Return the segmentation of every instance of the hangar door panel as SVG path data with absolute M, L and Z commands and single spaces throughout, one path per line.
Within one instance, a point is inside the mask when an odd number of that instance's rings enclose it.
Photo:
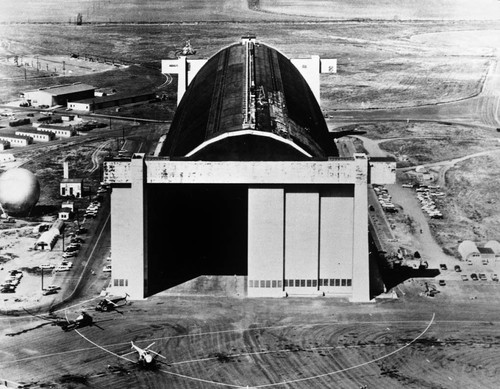
M 314 293 L 317 289 L 318 267 L 319 237 L 319 195 L 318 191 L 287 191 L 285 199 L 285 286 L 287 291 L 296 294 L 303 294 Z
M 268 296 L 282 296 L 284 224 L 284 188 L 249 188 L 248 203 L 248 287 L 248 293 L 249 297 Z
M 354 190 L 353 185 L 336 185 L 323 191 L 321 198 L 321 227 L 320 234 L 321 238 L 320 249 L 320 270 L 319 281 L 321 289 L 333 291 L 340 293 L 350 293 L 350 288 L 352 280 L 353 252 L 354 232 L 353 234 L 354 222 Z

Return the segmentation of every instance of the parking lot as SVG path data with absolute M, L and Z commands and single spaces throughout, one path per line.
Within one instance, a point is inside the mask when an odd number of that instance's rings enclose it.
M 110 270 L 103 271 L 109 263 L 109 235 L 104 241 L 99 243 L 100 233 L 104 228 L 109 228 L 107 224 L 109 213 L 107 209 L 108 205 L 94 203 L 89 205 L 93 216 L 85 215 L 79 222 L 71 221 L 67 223 L 64 233 L 58 240 L 52 250 L 35 250 L 34 247 L 39 235 L 37 223 L 30 223 L 17 220 L 14 226 L 0 230 L 1 236 L 6 238 L 7 245 L 3 247 L 0 269 L 0 281 L 6 288 L 0 295 L 0 310 L 5 311 L 17 310 L 21 307 L 34 307 L 38 305 L 52 305 L 73 292 L 86 271 L 95 278 L 97 293 L 109 282 Z M 22 276 L 15 286 L 15 290 L 7 291 L 12 271 L 21 272 Z

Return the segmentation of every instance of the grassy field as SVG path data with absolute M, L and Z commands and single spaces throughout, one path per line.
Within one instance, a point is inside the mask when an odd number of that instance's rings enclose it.
M 45 22 L 56 23 L 76 23 L 77 14 L 81 12 L 83 23 L 114 23 L 118 22 L 139 23 L 177 22 L 220 21 L 268 19 L 281 19 L 279 15 L 267 15 L 249 10 L 247 4 L 247 0 L 145 0 L 141 1 L 133 0 L 64 0 L 63 4 L 60 0 L 46 0 L 42 2 L 37 0 L 27 0 L 22 3 L 12 0 L 2 0 L 2 13 L 0 13 L 0 23 L 41 23 Z
M 373 19 L 396 20 L 488 20 L 500 18 L 500 4 L 494 0 L 478 0 L 474 2 L 467 0 L 437 0 L 427 1 L 424 5 L 411 0 L 357 1 L 345 0 L 173 0 L 166 1 L 154 0 L 139 1 L 135 0 L 64 0 L 64 4 L 57 0 L 25 0 L 21 4 L 14 0 L 2 0 L 2 11 L 0 15 L 0 23 L 38 23 L 42 22 L 59 23 L 75 23 L 79 12 L 82 16 L 84 23 L 114 23 L 118 22 L 153 23 L 179 21 L 190 22 L 207 21 L 263 20 L 301 19 L 305 17 L 321 19 Z
M 482 40 L 481 36 L 491 37 L 496 23 L 459 22 L 455 23 L 415 23 L 387 22 L 383 24 L 371 22 L 363 23 L 351 22 L 347 23 L 237 23 L 182 25 L 87 25 L 78 27 L 73 25 L 0 25 L 0 34 L 10 45 L 10 51 L 3 47 L 3 56 L 24 55 L 68 55 L 74 53 L 93 56 L 119 62 L 142 64 L 159 69 L 160 60 L 171 57 L 182 47 L 186 39 L 190 39 L 198 57 L 208 58 L 223 47 L 238 41 L 243 34 L 257 33 L 259 40 L 277 48 L 289 57 L 307 57 L 315 53 L 324 58 L 338 58 L 338 74 L 322 76 L 322 90 L 323 108 L 327 110 L 342 109 L 409 106 L 461 99 L 478 93 L 483 78 L 493 55 L 494 39 Z M 152 77 L 150 70 L 141 69 L 144 79 L 136 73 L 126 76 L 127 71 L 108 72 L 105 76 L 94 73 L 76 80 L 103 88 L 114 82 L 122 89 L 142 89 L 162 84 L 148 81 L 146 77 Z M 17 95 L 19 90 L 40 87 L 56 83 L 75 82 L 74 77 L 43 78 L 25 81 L 16 74 L 16 80 L 0 80 L 0 102 Z M 475 42 L 465 54 L 461 44 L 456 43 L 449 31 L 461 32 L 465 36 L 473 31 Z M 445 34 L 446 45 L 441 38 L 434 46 L 429 37 L 421 41 L 413 38 L 422 33 Z
M 457 248 L 459 242 L 467 239 L 484 243 L 490 240 L 498 240 L 500 236 L 500 207 L 498 197 L 500 190 L 500 161 L 497 153 L 491 155 L 474 158 L 458 163 L 447 172 L 446 179 L 447 186 L 446 191 L 447 201 L 443 203 L 443 213 L 454 216 L 438 221 L 432 221 L 431 225 L 434 230 L 434 234 L 442 247 L 458 255 Z
M 500 4 L 494 0 L 479 0 L 472 2 L 468 0 L 436 0 L 421 2 L 416 2 L 412 0 L 386 0 L 382 1 L 344 0 L 314 0 L 310 1 L 298 0 L 260 0 L 258 7 L 262 10 L 278 14 L 299 15 L 305 15 L 320 18 L 351 19 L 356 18 L 363 19 L 422 20 L 441 20 L 445 19 L 452 20 L 488 20 L 500 18 Z
M 449 125 L 437 123 L 406 123 L 396 122 L 394 123 L 383 123 L 359 125 L 355 128 L 366 132 L 365 136 L 372 139 L 381 140 L 380 147 L 393 155 L 398 159 L 404 156 L 409 160 L 405 165 L 412 166 L 450 160 L 485 150 L 492 150 L 500 148 L 500 144 L 497 140 L 496 134 L 488 130 L 455 125 Z M 405 167 L 402 163 L 400 167 Z

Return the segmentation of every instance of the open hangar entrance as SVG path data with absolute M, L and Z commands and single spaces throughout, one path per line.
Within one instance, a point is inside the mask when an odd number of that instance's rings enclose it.
M 155 184 L 148 187 L 147 193 L 148 269 L 148 286 L 149 294 L 153 294 L 180 284 L 202 275 L 247 275 L 248 197 L 248 186 L 237 184 Z

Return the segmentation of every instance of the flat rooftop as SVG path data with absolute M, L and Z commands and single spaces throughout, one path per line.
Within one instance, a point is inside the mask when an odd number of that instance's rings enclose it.
M 79 83 L 75 83 L 77 84 L 72 84 L 56 86 L 52 87 L 42 88 L 35 90 L 31 90 L 23 93 L 35 92 L 38 91 L 42 91 L 50 94 L 54 96 L 62 95 L 80 92 L 87 91 L 94 91 L 96 88 L 90 85 Z

